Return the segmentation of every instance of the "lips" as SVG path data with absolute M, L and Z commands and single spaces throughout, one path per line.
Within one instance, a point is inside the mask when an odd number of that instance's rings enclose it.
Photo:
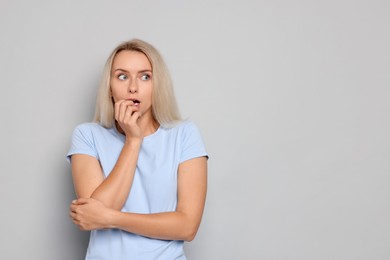
M 134 101 L 132 102 L 136 105 L 140 104 L 140 101 L 136 99 L 128 99 L 132 101 Z

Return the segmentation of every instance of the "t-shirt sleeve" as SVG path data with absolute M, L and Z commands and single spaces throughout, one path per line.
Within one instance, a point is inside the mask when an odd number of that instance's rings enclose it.
M 187 122 L 185 126 L 182 138 L 182 151 L 180 159 L 180 163 L 181 163 L 187 160 L 199 157 L 206 156 L 208 159 L 208 155 L 206 151 L 204 143 L 201 136 L 200 132 L 195 124 L 191 122 Z
M 69 162 L 70 162 L 71 156 L 74 154 L 84 154 L 96 157 L 97 159 L 98 155 L 95 146 L 92 131 L 91 132 L 91 127 L 87 124 L 84 124 L 77 126 L 73 132 L 72 136 L 71 145 L 66 157 L 68 161 Z

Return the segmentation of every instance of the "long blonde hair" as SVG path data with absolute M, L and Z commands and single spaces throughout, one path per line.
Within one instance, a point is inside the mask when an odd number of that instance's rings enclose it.
M 153 116 L 159 124 L 165 127 L 171 127 L 181 120 L 175 97 L 172 83 L 167 66 L 159 53 L 153 46 L 146 42 L 138 39 L 134 39 L 122 43 L 114 49 L 108 58 L 104 68 L 102 78 L 97 96 L 94 120 L 103 126 L 109 128 L 113 126 L 115 121 L 114 116 L 114 104 L 112 99 L 110 85 L 112 64 L 115 57 L 119 52 L 124 50 L 137 51 L 145 54 L 151 64 L 153 75 L 152 79 L 153 83 L 152 98 L 152 110 Z

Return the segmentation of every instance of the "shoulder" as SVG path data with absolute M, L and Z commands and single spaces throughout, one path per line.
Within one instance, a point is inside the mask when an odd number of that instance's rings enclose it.
M 184 137 L 188 135 L 191 135 L 191 133 L 198 133 L 199 131 L 197 125 L 193 122 L 189 120 L 184 120 L 179 122 L 178 122 L 174 125 L 169 127 L 163 126 L 160 127 L 161 131 L 164 132 L 164 135 L 180 137 Z
M 198 127 L 194 122 L 189 120 L 185 120 L 177 124 L 173 129 L 178 135 L 183 142 L 203 142 L 202 139 L 201 133 Z
M 179 133 L 179 142 L 181 146 L 180 162 L 183 162 L 189 159 L 204 156 L 208 157 L 203 140 L 201 133 L 195 123 L 189 120 L 186 120 L 177 125 L 176 127 Z
M 76 126 L 74 130 L 74 132 L 78 132 L 86 134 L 91 133 L 96 133 L 101 132 L 108 131 L 110 130 L 106 128 L 97 123 L 93 122 L 85 122 L 87 123 L 82 123 Z
M 179 122 L 174 126 L 170 129 L 172 130 L 182 132 L 186 132 L 195 130 L 199 130 L 198 129 L 197 125 L 193 122 L 189 120 L 185 120 L 180 122 Z
M 188 120 L 176 122 L 174 125 L 168 126 L 160 126 L 159 130 L 157 135 L 154 135 L 157 137 L 166 140 L 174 140 L 172 139 L 184 141 L 188 139 L 190 137 L 194 135 L 196 136 L 199 135 L 199 131 L 195 123 L 191 121 Z
M 75 127 L 75 130 L 84 131 L 94 131 L 98 130 L 102 128 L 104 128 L 104 127 L 97 123 L 93 122 L 85 122 L 80 124 Z
M 194 122 L 187 120 L 188 121 L 183 121 L 181 125 L 182 131 L 186 133 L 193 133 L 200 134 L 200 131 L 198 127 Z
M 82 137 L 86 139 L 94 139 L 99 137 L 100 136 L 108 134 L 112 129 L 109 129 L 104 127 L 97 123 L 93 122 L 85 122 L 87 123 L 82 123 L 76 126 L 73 132 L 73 136 L 75 137 L 77 136 Z

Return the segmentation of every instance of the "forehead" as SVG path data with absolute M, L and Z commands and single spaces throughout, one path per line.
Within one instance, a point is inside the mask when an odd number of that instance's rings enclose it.
M 124 50 L 117 53 L 113 60 L 112 67 L 113 70 L 120 69 L 129 70 L 127 71 L 140 70 L 149 70 L 153 69 L 148 59 L 145 54 L 141 52 L 135 51 Z

